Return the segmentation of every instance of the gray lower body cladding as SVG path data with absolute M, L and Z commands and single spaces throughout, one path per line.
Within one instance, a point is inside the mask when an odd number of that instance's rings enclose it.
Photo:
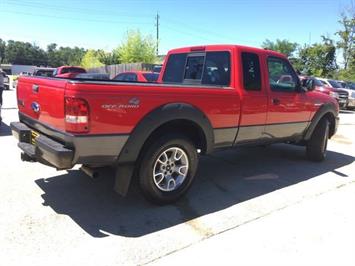
M 13 134 L 19 141 L 19 148 L 32 159 L 36 161 L 43 162 L 52 166 L 58 169 L 70 169 L 76 164 L 82 164 L 98 166 L 105 166 L 114 164 L 117 160 L 118 156 L 123 148 L 130 135 L 87 135 L 83 136 L 73 135 L 61 132 L 45 126 L 30 118 L 20 115 L 21 122 L 15 122 L 11 123 L 11 127 Z M 33 140 L 31 136 L 33 130 L 40 135 Z

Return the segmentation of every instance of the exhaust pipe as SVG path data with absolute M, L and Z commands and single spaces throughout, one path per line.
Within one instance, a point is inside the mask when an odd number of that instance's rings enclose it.
M 99 176 L 99 172 L 89 167 L 82 165 L 84 166 L 81 166 L 80 170 L 86 174 L 93 179 L 97 179 Z

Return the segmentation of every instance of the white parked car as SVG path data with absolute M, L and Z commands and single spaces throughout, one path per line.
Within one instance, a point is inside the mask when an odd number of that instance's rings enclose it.
M 324 85 L 329 87 L 335 89 L 338 95 L 339 95 L 339 99 L 338 102 L 340 107 L 343 108 L 347 108 L 348 104 L 349 93 L 338 81 L 330 79 L 320 78 L 317 77 L 317 79 L 323 83 Z
M 347 106 L 348 109 L 352 109 L 355 108 L 355 83 L 352 82 L 338 81 L 342 86 L 344 90 L 346 90 L 349 94 Z

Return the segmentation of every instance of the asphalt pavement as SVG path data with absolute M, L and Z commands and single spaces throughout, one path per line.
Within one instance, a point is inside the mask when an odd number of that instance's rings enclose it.
M 304 147 L 282 144 L 267 147 L 245 148 L 220 152 L 201 158 L 198 172 L 192 188 L 184 198 L 174 205 L 159 207 L 146 202 L 136 187 L 132 185 L 128 197 L 122 198 L 113 192 L 113 177 L 109 170 L 103 171 L 99 179 L 93 180 L 76 168 L 68 171 L 61 171 L 36 163 L 21 162 L 16 140 L 11 135 L 9 123 L 17 120 L 16 91 L 4 91 L 3 119 L 0 134 L 0 265 L 142 265 L 146 264 L 159 265 L 355 265 L 355 123 L 355 111 L 341 111 L 338 134 L 329 142 L 327 158 L 322 164 L 306 161 Z

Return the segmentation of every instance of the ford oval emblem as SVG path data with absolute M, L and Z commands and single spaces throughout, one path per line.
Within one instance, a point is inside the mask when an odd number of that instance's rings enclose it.
M 139 105 L 140 103 L 140 101 L 138 97 L 134 97 L 130 99 L 129 102 L 130 105 Z
M 31 105 L 32 110 L 36 113 L 38 113 L 40 110 L 40 106 L 37 102 L 33 102 Z

